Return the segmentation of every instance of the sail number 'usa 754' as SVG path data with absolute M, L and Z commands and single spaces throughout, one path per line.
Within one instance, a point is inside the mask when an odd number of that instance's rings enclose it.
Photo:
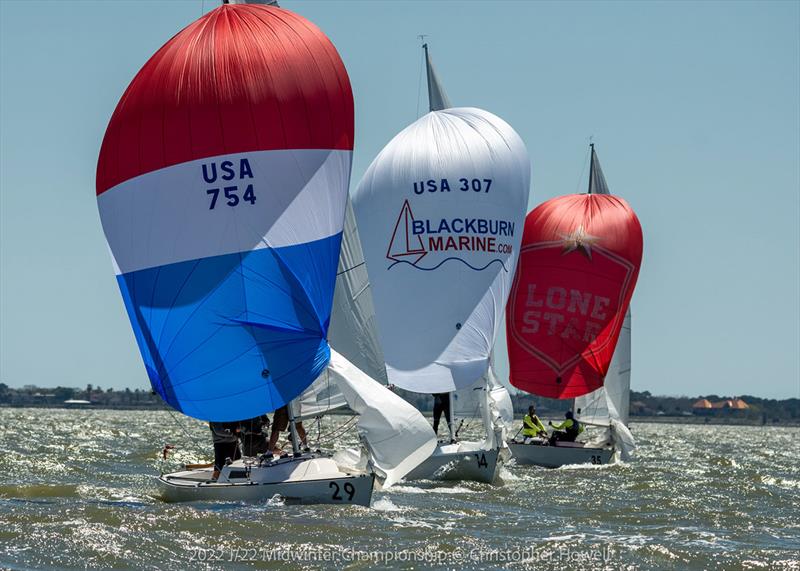
M 252 182 L 246 184 L 246 179 L 253 179 L 253 173 L 247 158 L 241 158 L 237 167 L 234 161 L 225 160 L 218 163 L 214 162 L 202 164 L 202 175 L 205 182 L 209 184 L 215 184 L 218 180 L 228 182 L 236 181 L 236 184 L 224 185 L 220 182 L 218 186 L 206 190 L 210 198 L 209 209 L 212 210 L 216 207 L 221 193 L 227 207 L 235 207 L 244 201 L 255 205 L 256 198 Z

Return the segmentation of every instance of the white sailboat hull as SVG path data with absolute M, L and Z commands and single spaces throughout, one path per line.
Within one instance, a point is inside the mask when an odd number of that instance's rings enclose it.
M 519 465 L 534 465 L 552 468 L 556 468 L 564 465 L 581 464 L 588 464 L 601 465 L 610 463 L 613 459 L 614 449 L 609 447 L 598 448 L 582 446 L 578 443 L 560 443 L 557 447 L 537 442 L 526 444 L 515 442 L 509 442 L 509 447 L 514 458 Z
M 277 497 L 289 504 L 336 504 L 370 506 L 375 474 L 342 472 L 333 460 L 309 454 L 296 458 L 290 457 L 280 459 L 267 465 L 248 464 L 241 460 L 224 467 L 217 481 L 212 481 L 212 468 L 191 470 L 162 475 L 158 480 L 162 498 L 170 502 L 201 501 L 234 501 L 257 502 Z
M 406 475 L 405 481 L 421 479 L 464 480 L 491 483 L 495 481 L 502 461 L 499 457 L 499 449 L 483 449 L 469 446 L 470 443 L 458 443 L 454 444 L 442 444 L 438 445 L 431 456 Z

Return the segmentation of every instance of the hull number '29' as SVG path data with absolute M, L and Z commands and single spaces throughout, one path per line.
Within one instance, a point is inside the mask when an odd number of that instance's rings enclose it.
M 248 160 L 244 158 L 239 161 L 238 169 L 235 168 L 234 162 L 229 160 L 221 161 L 218 166 L 216 162 L 202 164 L 202 175 L 205 182 L 212 185 L 219 179 L 223 181 L 236 181 L 240 184 L 236 184 L 206 189 L 210 198 L 209 209 L 215 209 L 221 191 L 228 207 L 234 207 L 245 201 L 253 205 L 256 200 L 252 183 L 245 185 L 244 179 L 253 179 L 253 173 Z
M 347 496 L 345 499 L 341 494 L 341 490 L 338 483 L 334 481 L 329 483 L 329 487 L 333 489 L 332 499 L 338 501 L 342 501 L 346 499 L 346 501 L 352 501 L 354 497 L 355 493 L 355 489 L 354 485 L 350 482 L 346 482 L 342 487 Z

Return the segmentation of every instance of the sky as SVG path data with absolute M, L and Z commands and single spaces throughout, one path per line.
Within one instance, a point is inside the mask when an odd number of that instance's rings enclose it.
M 644 259 L 633 303 L 633 389 L 666 395 L 749 394 L 772 398 L 800 397 L 800 2 L 764 2 L 356 2 L 284 0 L 281 5 L 312 20 L 332 39 L 348 69 L 356 101 L 356 136 L 351 191 L 381 147 L 425 110 L 419 34 L 426 34 L 437 71 L 453 104 L 485 108 L 508 121 L 524 139 L 533 161 L 530 208 L 552 197 L 586 190 L 588 142 L 592 136 L 611 191 L 625 198 L 637 212 L 645 233 Z M 145 388 L 149 386 L 119 292 L 98 215 L 94 187 L 97 156 L 108 120 L 128 83 L 153 52 L 188 23 L 219 4 L 210 0 L 160 1 L 68 1 L 0 1 L 0 381 L 12 386 L 85 386 Z M 508 368 L 503 334 L 496 344 L 498 373 L 506 380 Z

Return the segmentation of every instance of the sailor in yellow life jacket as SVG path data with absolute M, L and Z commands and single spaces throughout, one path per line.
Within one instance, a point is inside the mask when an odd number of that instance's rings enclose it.
M 522 434 L 526 443 L 531 442 L 528 440 L 539 436 L 547 438 L 547 432 L 545 427 L 536 414 L 535 407 L 531 405 L 528 410 L 528 414 L 523 417 L 523 427 Z
M 550 438 L 550 443 L 555 445 L 557 441 L 573 442 L 577 439 L 578 435 L 585 431 L 583 427 L 574 416 L 571 410 L 565 413 L 566 420 L 560 424 L 554 425 L 551 421 L 547 423 L 554 428 L 554 430 Z

